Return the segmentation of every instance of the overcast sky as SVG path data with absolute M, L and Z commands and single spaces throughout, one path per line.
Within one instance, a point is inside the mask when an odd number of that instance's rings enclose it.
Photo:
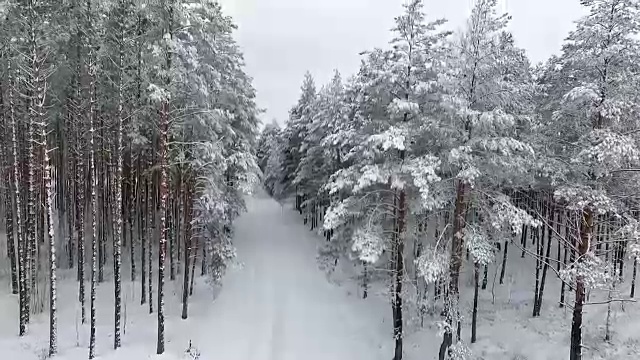
M 297 102 L 301 83 L 306 69 L 311 72 L 318 86 L 329 81 L 335 68 L 345 77 L 357 71 L 361 58 L 357 53 L 376 47 L 384 47 L 390 39 L 395 16 L 401 13 L 404 0 L 219 0 L 225 12 L 233 17 L 239 28 L 235 36 L 243 50 L 248 74 L 253 77 L 257 93 L 258 105 L 267 111 L 262 117 L 264 123 L 276 118 L 281 125 L 288 119 L 288 110 Z M 500 8 L 512 15 L 513 19 L 510 26 L 518 45 L 526 49 L 532 62 L 542 61 L 553 53 L 558 53 L 563 40 L 573 27 L 573 23 L 583 12 L 578 0 L 499 0 Z M 448 27 L 454 30 L 461 28 L 470 12 L 474 0 L 425 0 L 425 8 L 428 19 L 445 18 L 449 20 Z

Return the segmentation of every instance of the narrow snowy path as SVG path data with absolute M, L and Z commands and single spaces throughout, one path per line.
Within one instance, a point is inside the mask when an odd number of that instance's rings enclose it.
M 318 268 L 316 260 L 316 240 L 296 220 L 290 212 L 271 199 L 259 195 L 248 200 L 248 212 L 235 223 L 236 231 L 235 242 L 242 268 L 234 270 L 225 279 L 222 291 L 206 316 L 212 323 L 206 334 L 199 334 L 200 341 L 206 341 L 206 354 L 216 354 L 216 358 L 228 360 L 337 360 L 376 359 L 377 346 L 372 340 L 371 332 L 375 331 L 365 319 L 356 318 L 351 303 L 340 289 L 328 282 L 324 274 Z

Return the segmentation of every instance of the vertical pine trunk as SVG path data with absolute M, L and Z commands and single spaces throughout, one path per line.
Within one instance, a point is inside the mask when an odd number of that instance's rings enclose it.
M 96 289 L 98 258 L 98 240 L 96 228 L 97 193 L 97 176 L 95 146 L 95 113 L 96 91 L 96 72 L 95 55 L 93 45 L 90 48 L 89 61 L 90 93 L 88 116 L 89 114 L 89 130 L 90 142 L 89 140 L 90 168 L 89 172 L 90 180 L 91 206 L 91 227 L 92 231 L 91 252 L 91 274 L 90 297 L 90 329 L 89 352 L 89 359 L 95 358 L 96 334 Z M 87 11 L 89 11 L 90 2 L 87 2 Z
M 147 278 L 149 309 L 149 313 L 153 313 L 154 309 L 153 304 L 153 241 L 155 238 L 155 231 L 157 215 L 155 196 L 155 179 L 152 184 L 152 188 L 150 194 L 149 203 L 148 221 L 148 227 L 147 242 L 148 246 L 147 253 L 148 279 Z
M 141 305 L 146 303 L 146 299 L 147 289 L 146 285 L 147 277 L 147 266 L 146 262 L 147 258 L 147 243 L 146 239 L 148 219 L 148 200 L 149 192 L 148 179 L 145 175 L 144 182 L 144 190 L 140 197 L 139 226 L 139 232 L 141 244 Z M 140 159 L 138 167 L 140 170 Z M 138 176 L 143 176 L 140 172 Z
M 167 220 L 167 229 L 169 249 L 168 253 L 169 257 L 169 276 L 171 281 L 175 281 L 175 261 L 174 257 L 176 237 L 175 228 L 175 200 L 173 194 L 170 192 L 168 196 L 168 203 L 166 216 Z
M 13 188 L 15 199 L 16 227 L 15 226 L 18 251 L 18 271 L 19 293 L 19 335 L 23 337 L 26 333 L 28 319 L 27 296 L 26 259 L 26 246 L 22 231 L 22 215 L 20 171 L 18 147 L 17 126 L 15 116 L 15 89 L 16 85 L 11 71 L 11 63 L 9 60 L 7 71 L 10 75 L 9 82 L 9 114 L 11 122 L 13 161 Z
M 395 343 L 394 360 L 401 360 L 403 351 L 403 318 L 402 307 L 403 303 L 402 292 L 402 288 L 404 273 L 404 249 L 405 243 L 407 207 L 406 193 L 403 188 L 399 193 L 397 219 L 397 232 L 394 258 L 394 283 L 393 296 L 392 303 L 394 316 L 393 321 L 394 335 Z
M 201 269 L 201 276 L 205 276 L 207 271 L 207 248 L 206 244 L 203 244 L 202 249 Z
M 193 295 L 194 281 L 195 269 L 195 265 L 197 261 L 197 256 L 198 246 L 200 242 L 200 236 L 197 236 L 193 247 L 193 255 L 191 263 L 191 267 L 190 272 L 191 272 L 190 279 L 189 296 Z
M 584 279 L 579 274 L 576 279 L 575 299 L 573 311 L 570 347 L 570 360 L 582 360 L 582 333 L 583 311 L 583 307 L 585 300 L 585 290 Z M 584 261 L 584 257 L 589 250 L 592 237 L 593 227 L 593 210 L 589 209 L 585 209 L 582 213 L 580 225 L 580 238 L 578 244 L 578 263 Z
M 638 259 L 634 257 L 633 262 L 633 269 L 631 286 L 630 293 L 630 298 L 634 298 L 635 296 L 635 289 L 636 283 L 637 271 Z
M 122 306 L 121 271 L 122 237 L 124 236 L 123 227 L 123 191 L 122 187 L 123 181 L 123 154 L 124 150 L 123 139 L 124 126 L 125 84 L 125 39 L 126 41 L 124 18 L 127 15 L 124 1 L 119 2 L 120 12 L 119 10 L 120 21 L 118 25 L 119 31 L 118 42 L 118 58 L 117 62 L 118 68 L 118 96 L 116 140 L 115 149 L 116 165 L 114 177 L 114 183 L 115 211 L 113 212 L 115 219 L 115 230 L 113 242 L 114 251 L 114 349 L 121 347 L 121 318 Z
M 535 281 L 534 298 L 533 307 L 533 311 L 532 316 L 534 317 L 538 316 L 539 291 L 540 285 L 540 277 L 542 268 L 544 245 L 544 231 L 537 228 L 533 232 L 536 245 L 536 258 Z M 542 216 L 544 219 L 544 209 Z
M 570 250 L 566 243 L 569 238 L 569 227 L 570 223 L 569 216 L 569 212 L 563 211 L 564 216 L 565 220 L 565 237 L 564 235 L 565 241 L 564 247 L 563 262 L 563 268 L 567 269 L 568 254 Z M 566 282 L 561 280 L 562 281 L 560 295 L 560 302 L 559 307 L 562 308 L 564 307 L 565 303 Z
M 191 186 L 190 182 L 185 183 L 184 202 L 184 262 L 183 281 L 182 304 L 182 319 L 187 319 L 188 315 L 189 279 L 189 264 L 192 240 L 192 227 L 191 223 L 193 214 L 192 213 L 192 206 L 193 200 L 191 192 Z
M 474 292 L 473 307 L 472 314 L 471 343 L 475 343 L 477 339 L 477 321 L 478 307 L 479 285 L 479 263 L 474 263 Z
M 547 212 L 549 221 L 549 225 L 547 228 L 547 235 L 546 252 L 544 257 L 544 261 L 540 286 L 538 297 L 537 310 L 536 316 L 540 316 L 541 309 L 542 305 L 547 273 L 549 265 L 551 249 L 551 243 L 553 238 L 552 234 L 552 230 L 554 215 L 554 209 L 549 204 L 549 211 Z M 544 228 L 540 231 L 544 232 Z
M 501 268 L 499 283 L 501 286 L 504 282 L 504 279 L 506 272 L 508 253 L 508 249 L 509 241 L 505 239 L 504 243 L 503 256 Z
M 167 231 L 165 224 L 166 218 L 167 196 L 167 142 L 168 124 L 169 108 L 168 99 L 162 103 L 161 115 L 159 145 L 160 179 L 160 210 L 159 233 L 160 235 L 158 253 L 158 325 L 157 354 L 163 354 L 165 346 L 164 341 L 164 280 L 166 249 Z
M 132 159 L 131 161 L 132 154 L 131 143 L 127 153 L 129 173 L 127 177 L 128 181 L 127 202 L 127 220 L 129 233 L 130 261 L 131 281 L 135 283 L 136 277 L 136 271 L 134 231 L 134 205 L 137 198 L 137 194 L 139 191 L 139 185 L 134 178 L 132 166 Z
M 464 240 L 462 236 L 465 225 L 465 216 L 467 205 L 467 184 L 459 180 L 456 186 L 456 198 L 454 212 L 452 235 L 452 244 L 449 271 L 450 278 L 449 283 L 449 288 L 447 294 L 447 298 L 445 301 L 445 309 L 446 319 L 449 325 L 448 329 L 445 333 L 439 351 L 439 360 L 444 360 L 449 348 L 453 343 L 453 329 L 456 328 L 457 333 L 460 334 L 460 325 L 458 304 L 459 296 L 459 279 L 464 247 Z
M 168 152 L 167 145 L 169 126 L 169 98 L 163 98 L 161 102 L 159 128 L 159 142 L 158 150 L 160 170 L 159 188 L 160 206 L 160 226 L 158 278 L 158 327 L 157 354 L 163 354 L 165 349 L 164 338 L 164 277 L 166 250 L 167 230 L 165 224 L 166 219 L 168 190 L 167 188 L 168 176 Z M 173 14 L 174 8 L 173 0 L 169 0 L 163 4 L 165 12 L 165 32 L 172 40 L 173 34 Z M 164 49 L 165 60 L 164 69 L 166 72 L 164 76 L 165 91 L 170 91 L 169 87 L 171 82 L 169 73 L 171 70 L 172 54 L 168 49 Z
M 51 187 L 52 180 L 50 159 L 45 144 L 43 154 L 44 177 L 46 196 L 46 204 L 47 222 L 49 242 L 49 285 L 50 291 L 49 295 L 50 299 L 49 308 L 49 328 L 50 332 L 49 343 L 49 356 L 54 356 L 57 352 L 57 321 L 56 302 L 57 298 L 56 289 L 56 247 L 53 223 L 53 195 Z M 46 145 L 46 124 L 41 124 L 41 137 Z
M 4 194 L 5 216 L 5 224 L 7 240 L 7 254 L 10 264 L 12 294 L 19 294 L 19 289 L 16 258 L 16 254 L 14 234 L 14 214 L 16 210 L 14 206 L 14 193 L 13 189 L 14 185 L 12 179 L 13 165 L 9 151 L 6 147 L 3 156 L 3 163 L 5 167 L 4 178 L 6 188 L 6 192 Z M 3 137 L 4 141 L 10 142 L 7 136 Z M 6 122 L 4 128 L 8 129 Z

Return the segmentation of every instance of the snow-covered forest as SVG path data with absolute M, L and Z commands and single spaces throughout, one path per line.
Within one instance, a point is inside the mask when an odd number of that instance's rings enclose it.
M 96 313 L 112 313 L 110 337 L 100 336 L 98 342 L 110 342 L 113 349 L 121 347 L 127 312 L 127 297 L 139 294 L 139 302 L 157 317 L 157 354 L 165 352 L 165 292 L 180 282 L 183 320 L 189 316 L 189 296 L 196 276 L 205 275 L 212 285 L 219 282 L 234 251 L 231 242 L 234 221 L 244 207 L 243 191 L 259 180 L 254 148 L 259 122 L 250 78 L 244 73 L 242 55 L 232 36 L 235 26 L 215 1 L 49 0 L 0 1 L 0 110 L 1 134 L 3 242 L 2 273 L 13 296 L 2 294 L 0 313 L 16 312 L 0 318 L 0 323 L 17 338 L 27 336 L 40 315 L 48 312 L 50 330 L 47 357 L 58 353 L 58 330 L 76 326 L 76 336 L 86 328 L 89 337 L 86 354 L 90 360 L 96 356 Z M 72 308 L 74 296 L 79 310 L 74 321 L 57 316 L 57 308 Z M 110 305 L 97 306 L 107 287 L 111 295 Z M 27 358 L 0 345 L 0 350 L 11 358 Z M 56 287 L 58 276 L 63 280 L 65 295 Z
M 345 78 L 339 73 L 319 88 L 309 74 L 304 78 L 299 99 L 283 129 L 275 123 L 266 126 L 259 141 L 258 158 L 268 192 L 280 200 L 295 195 L 295 206 L 310 229 L 316 229 L 326 237 L 319 256 L 330 271 L 344 261 L 356 268 L 363 298 L 382 283 L 393 316 L 388 326 L 393 332 L 395 360 L 401 360 L 407 332 L 435 323 L 442 338 L 439 347 L 421 348 L 419 359 L 504 358 L 472 352 L 478 339 L 489 336 L 478 330 L 487 317 L 509 302 L 514 309 L 513 288 L 526 289 L 526 303 L 510 321 L 513 333 L 520 316 L 564 318 L 565 325 L 543 329 L 563 339 L 564 344 L 549 356 L 533 353 L 514 354 L 508 359 L 638 358 L 638 326 L 635 335 L 616 330 L 616 318 L 639 315 L 634 303 L 639 233 L 638 185 L 640 166 L 639 108 L 640 6 L 636 0 L 582 0 L 588 12 L 567 36 L 561 54 L 533 66 L 506 28 L 511 17 L 496 10 L 496 0 L 477 0 L 464 28 L 455 32 L 443 31 L 444 19 L 431 19 L 421 0 L 411 0 L 397 19 L 390 46 L 366 51 L 358 72 Z M 499 335 L 494 342 L 507 343 L 517 336 L 531 336 L 525 332 Z
M 393 27 L 389 46 L 362 51 L 358 72 L 345 76 L 337 72 L 321 86 L 308 72 L 286 121 L 261 124 L 262 110 L 235 35 L 237 27 L 216 0 L 0 0 L 0 357 L 11 359 L 78 359 L 369 360 L 457 360 L 640 359 L 640 310 L 635 297 L 640 241 L 640 0 L 580 0 L 586 12 L 567 36 L 560 53 L 534 65 L 508 29 L 511 17 L 499 11 L 496 0 L 476 0 L 464 27 L 450 32 L 446 19 L 433 19 L 422 0 L 407 0 Z

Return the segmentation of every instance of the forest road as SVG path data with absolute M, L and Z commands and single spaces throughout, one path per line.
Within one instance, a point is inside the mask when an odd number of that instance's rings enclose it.
M 222 289 L 209 314 L 211 328 L 199 336 L 199 342 L 208 354 L 215 354 L 216 358 L 228 360 L 345 360 L 372 359 L 370 353 L 375 352 L 358 319 L 350 319 L 353 298 L 349 298 L 341 289 L 330 283 L 316 264 L 317 244 L 322 240 L 311 234 L 300 222 L 295 213 L 260 193 L 247 199 L 248 212 L 242 215 L 235 224 L 234 242 L 240 267 L 230 270 L 225 279 Z

